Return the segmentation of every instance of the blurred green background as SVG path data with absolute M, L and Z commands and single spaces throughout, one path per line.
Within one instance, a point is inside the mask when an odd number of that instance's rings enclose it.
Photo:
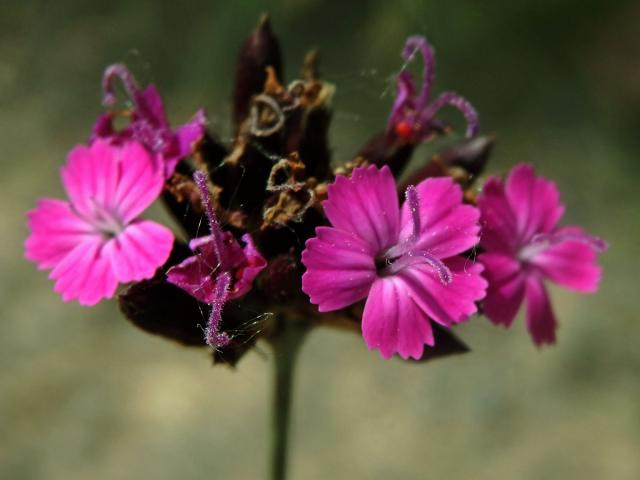
M 383 360 L 365 348 L 359 337 L 337 331 L 315 330 L 305 345 L 297 373 L 290 478 L 446 479 L 640 479 L 640 369 L 638 287 L 640 220 L 637 184 L 640 168 L 640 3 L 631 1 L 377 1 L 361 2 L 294 0 L 280 2 L 20 1 L 0 3 L 0 209 L 2 221 L 0 255 L 0 479 L 264 478 L 267 464 L 271 364 L 265 349 L 251 352 L 236 369 L 212 368 L 204 350 L 188 350 L 139 331 L 121 318 L 113 301 L 91 309 L 61 302 L 46 277 L 23 259 L 22 243 L 27 234 L 24 215 L 38 196 L 62 196 L 57 174 L 69 148 L 85 140 L 100 107 L 100 77 L 107 63 L 126 61 L 143 82 L 154 81 L 163 92 L 173 124 L 186 120 L 201 104 L 208 108 L 213 128 L 227 139 L 235 52 L 262 12 L 269 11 L 285 52 L 287 80 L 295 79 L 305 50 L 319 47 L 323 77 L 337 85 L 332 138 L 336 162 L 348 160 L 370 134 L 383 127 L 393 94 L 392 79 L 402 63 L 398 51 L 409 34 L 426 34 L 437 49 L 437 90 L 456 89 L 480 110 L 482 130 L 499 134 L 490 170 L 503 173 L 516 162 L 528 161 L 559 183 L 568 212 L 565 219 L 609 240 L 612 249 L 602 256 L 605 274 L 600 293 L 588 297 L 553 288 L 554 305 L 561 324 L 558 346 L 537 351 L 524 331 L 521 318 L 510 332 L 493 326 L 477 317 L 456 330 L 473 346 L 474 353 L 421 366 Z

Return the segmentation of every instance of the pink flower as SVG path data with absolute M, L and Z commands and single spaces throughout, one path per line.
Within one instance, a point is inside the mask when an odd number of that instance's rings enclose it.
M 70 201 L 45 198 L 39 201 L 37 208 L 28 213 L 28 227 L 32 231 L 25 244 L 26 258 L 37 263 L 39 269 L 53 269 L 48 277 L 56 281 L 54 290 L 62 295 L 64 301 L 76 299 L 83 305 L 94 305 L 102 299 L 112 297 L 118 284 L 150 278 L 168 258 L 173 244 L 173 235 L 170 230 L 154 222 L 136 219 L 160 194 L 165 178 L 155 158 L 138 142 L 128 142 L 119 147 L 98 139 L 90 147 L 77 146 L 70 152 L 67 164 L 62 170 L 62 181 Z
M 243 235 L 244 249 L 231 233 L 223 231 L 217 221 L 212 205 L 205 175 L 201 172 L 195 172 L 194 180 L 199 189 L 208 218 L 211 235 L 194 239 L 189 243 L 190 247 L 196 254 L 168 270 L 167 281 L 179 287 L 200 301 L 211 306 L 211 311 L 205 337 L 208 344 L 214 347 L 226 346 L 231 340 L 228 335 L 220 330 L 222 308 L 226 301 L 244 296 L 250 291 L 254 278 L 266 267 L 266 262 L 255 247 L 249 234 Z
M 462 203 L 462 191 L 450 178 L 431 178 L 407 189 L 407 200 L 400 209 L 395 182 L 389 168 L 370 167 L 355 169 L 350 179 L 339 175 L 328 190 L 328 199 L 323 205 L 325 213 L 333 227 L 317 227 L 315 237 L 307 241 L 302 260 L 307 269 L 302 280 L 302 288 L 321 312 L 337 310 L 366 298 L 362 322 L 362 332 L 367 347 L 379 349 L 382 356 L 389 359 L 396 352 L 402 357 L 420 359 L 425 344 L 434 346 L 434 339 L 430 319 L 446 327 L 465 320 L 477 310 L 475 302 L 485 295 L 486 282 L 480 274 L 482 267 L 458 255 L 478 244 L 478 209 Z
M 177 128 L 174 132 L 171 128 L 165 112 L 163 101 L 155 85 L 148 85 L 144 90 L 140 89 L 134 77 L 123 64 L 113 64 L 106 69 L 103 79 L 103 89 L 105 93 L 103 103 L 107 106 L 112 106 L 116 100 L 112 85 L 114 78 L 118 77 L 122 80 L 124 87 L 132 102 L 131 121 L 127 127 L 119 131 L 114 130 L 112 114 L 107 113 L 100 116 L 94 126 L 92 134 L 92 140 L 99 138 L 107 138 L 116 143 L 120 143 L 133 139 L 145 145 L 152 153 L 160 155 L 164 162 L 165 175 L 168 179 L 173 173 L 179 161 L 191 154 L 195 144 L 204 137 L 206 120 L 203 110 L 198 111 L 191 121 Z
M 388 130 L 394 131 L 396 135 L 411 143 L 417 143 L 429 139 L 435 132 L 443 130 L 446 125 L 435 118 L 440 109 L 447 105 L 454 107 L 463 114 L 467 122 L 466 137 L 474 137 L 478 130 L 478 114 L 472 105 L 464 98 L 452 91 L 443 92 L 436 99 L 429 103 L 435 70 L 435 58 L 433 50 L 426 39 L 421 36 L 413 36 L 408 38 L 402 52 L 402 56 L 407 65 L 418 52 L 422 55 L 424 64 L 423 80 L 420 92 L 418 94 L 412 75 L 404 69 L 397 77 L 397 92 L 388 123 Z
M 522 303 L 526 299 L 526 325 L 536 345 L 555 342 L 556 321 L 543 280 L 547 279 L 574 290 L 585 293 L 596 292 L 602 271 L 596 264 L 597 252 L 607 248 L 606 243 L 599 239 L 587 235 L 578 227 L 557 228 L 557 224 L 564 212 L 564 206 L 560 203 L 558 190 L 552 181 L 536 176 L 532 165 L 521 164 L 513 168 L 504 185 L 498 178 L 493 177 L 488 180 L 478 201 L 481 212 L 481 223 L 483 227 L 481 242 L 484 252 L 478 258 L 485 267 L 484 274 L 490 283 L 484 303 L 484 313 L 496 324 L 510 326 Z

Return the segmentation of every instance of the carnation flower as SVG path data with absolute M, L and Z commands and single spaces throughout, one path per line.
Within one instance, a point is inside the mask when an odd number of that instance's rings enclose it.
M 192 153 L 195 145 L 204 138 L 206 120 L 204 110 L 199 110 L 195 115 L 192 120 L 174 130 L 170 126 L 160 94 L 154 85 L 148 85 L 144 90 L 140 89 L 135 79 L 125 65 L 115 64 L 108 67 L 105 71 L 102 83 L 104 92 L 103 104 L 108 107 L 112 107 L 116 101 L 113 85 L 114 78 L 120 78 L 126 91 L 132 101 L 132 111 L 127 113 L 130 117 L 130 124 L 125 128 L 119 131 L 115 130 L 113 125 L 114 113 L 106 113 L 101 115 L 94 126 L 91 139 L 106 138 L 116 143 L 134 139 L 141 143 L 153 153 L 160 155 L 164 163 L 164 173 L 166 178 L 170 177 L 174 171 L 178 162 Z
M 602 269 L 596 264 L 597 253 L 606 249 L 608 245 L 604 241 L 588 235 L 576 226 L 558 227 L 557 224 L 564 212 L 555 183 L 542 177 L 536 177 L 532 165 L 521 164 L 513 168 L 504 185 L 499 178 L 493 177 L 488 180 L 478 201 L 483 229 L 481 244 L 484 251 L 478 258 L 485 267 L 484 274 L 490 284 L 483 304 L 484 313 L 495 323 L 509 327 L 524 300 L 526 300 L 526 325 L 536 345 L 555 342 L 557 324 L 544 283 L 545 279 L 582 293 L 591 293 L 597 291 Z
M 418 94 L 412 75 L 406 71 L 402 71 L 397 77 L 397 92 L 388 123 L 388 130 L 392 131 L 399 137 L 412 143 L 418 143 L 431 137 L 434 133 L 444 130 L 445 124 L 435 119 L 436 115 L 441 108 L 447 105 L 452 106 L 462 112 L 467 122 L 466 137 L 472 137 L 478 132 L 478 115 L 472 105 L 465 99 L 456 93 L 449 91 L 441 93 L 433 102 L 429 102 L 435 71 L 435 56 L 432 48 L 423 36 L 413 36 L 408 38 L 402 51 L 402 57 L 408 64 L 418 52 L 422 55 L 424 63 L 422 88 Z
M 188 244 L 195 254 L 167 271 L 167 281 L 179 287 L 200 301 L 212 306 L 205 338 L 208 344 L 214 347 L 226 346 L 230 340 L 227 334 L 219 331 L 221 320 L 222 307 L 226 301 L 244 296 L 251 288 L 254 279 L 266 265 L 266 261 L 256 249 L 249 233 L 242 236 L 245 247 L 241 247 L 231 233 L 222 230 L 216 218 L 210 196 L 206 176 L 201 172 L 195 172 L 194 177 L 208 218 L 211 235 L 194 239 Z
M 160 194 L 164 181 L 163 171 L 156 158 L 137 142 L 130 141 L 118 146 L 97 139 L 91 146 L 77 146 L 69 153 L 67 165 L 62 169 L 62 179 L 69 201 L 46 198 L 39 200 L 37 208 L 28 213 L 28 227 L 32 231 L 25 244 L 26 258 L 35 262 L 40 269 L 52 269 L 49 278 L 56 281 L 54 290 L 62 295 L 64 301 L 76 299 L 83 305 L 94 305 L 102 299 L 112 297 L 118 284 L 142 280 L 153 276 L 157 268 L 167 260 L 173 244 L 173 234 L 169 229 L 154 222 L 136 219 Z
M 484 296 L 487 282 L 479 275 L 483 267 L 459 255 L 478 243 L 478 212 L 475 207 L 462 204 L 462 190 L 449 178 L 428 179 L 407 189 L 407 200 L 400 209 L 394 177 L 388 167 L 355 168 L 351 177 L 339 176 L 328 189 L 328 199 L 323 205 L 325 214 L 333 227 L 317 227 L 315 237 L 307 241 L 301 260 L 307 269 L 302 280 L 302 288 L 321 312 L 337 310 L 366 298 L 362 322 L 362 333 L 367 347 L 379 349 L 382 356 L 389 359 L 396 352 L 402 357 L 418 359 L 422 356 L 425 344 L 434 346 L 434 339 L 430 319 L 446 327 L 464 321 L 477 310 L 475 302 Z

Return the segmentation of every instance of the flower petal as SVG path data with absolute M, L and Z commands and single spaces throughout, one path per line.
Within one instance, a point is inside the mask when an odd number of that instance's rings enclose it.
M 525 244 L 535 233 L 547 233 L 555 226 L 564 213 L 564 206 L 560 203 L 558 190 L 554 182 L 544 178 L 535 176 L 534 168 L 527 164 L 520 164 L 513 168 L 506 181 L 506 196 L 515 215 L 520 241 Z
M 85 217 L 92 218 L 96 203 L 103 207 L 110 209 L 115 202 L 115 190 L 118 179 L 118 161 L 114 154 L 119 150 L 110 145 L 108 141 L 102 139 L 94 141 L 90 147 L 82 145 L 77 146 L 69 152 L 67 164 L 61 170 L 63 185 L 75 210 Z
M 117 286 L 117 281 L 110 267 L 109 261 L 102 253 L 104 241 L 100 236 L 95 235 L 87 238 L 79 244 L 61 260 L 49 275 L 50 279 L 56 280 L 54 291 L 61 294 L 64 301 L 69 301 L 77 298 L 81 305 L 94 305 L 104 298 L 112 298 Z
M 425 344 L 433 345 L 434 341 L 433 332 L 428 318 L 415 303 L 403 282 L 395 277 L 380 278 L 374 282 L 368 297 L 363 314 L 362 331 L 365 342 L 369 349 L 378 349 L 383 358 L 390 358 L 395 352 L 405 359 L 411 358 L 418 359 L 422 356 Z
M 206 118 L 203 110 L 199 110 L 191 120 L 185 124 L 177 128 L 175 132 L 176 139 L 177 151 L 175 155 L 171 157 L 165 157 L 165 174 L 168 178 L 173 172 L 178 162 L 182 159 L 192 154 L 194 147 L 204 136 L 205 132 Z
M 36 208 L 28 212 L 28 228 L 32 231 L 25 243 L 25 257 L 29 260 L 36 262 L 40 269 L 53 268 L 72 250 L 87 237 L 94 234 L 93 229 L 87 222 L 80 218 L 72 211 L 68 202 L 60 200 L 44 198 L 38 201 Z
M 483 301 L 483 313 L 494 323 L 509 327 L 514 319 L 524 298 L 525 288 L 525 275 L 519 262 L 511 256 L 497 253 L 484 253 L 477 258 L 485 267 L 483 275 L 489 282 L 486 297 Z
M 172 284 L 177 286 L 198 300 L 204 303 L 211 304 L 215 299 L 215 282 L 214 282 L 216 270 L 210 266 L 202 254 L 197 254 L 186 259 L 179 264 L 174 266 L 167 271 L 167 281 Z
M 398 273 L 397 277 L 404 282 L 416 304 L 432 319 L 442 325 L 449 327 L 453 324 L 463 322 L 478 310 L 475 302 L 484 297 L 487 287 L 487 282 L 480 274 L 483 269 L 482 265 L 461 257 L 451 257 L 444 262 L 452 273 L 452 281 L 448 284 L 443 284 L 435 270 L 423 263 L 414 264 Z
M 171 230 L 155 222 L 145 220 L 132 222 L 119 234 L 107 242 L 104 248 L 104 254 L 108 259 L 115 276 L 119 282 L 124 283 L 146 279 L 153 277 L 157 269 L 166 262 L 173 246 L 174 237 Z
M 424 250 L 440 259 L 447 258 L 462 253 L 477 244 L 479 240 L 478 234 L 480 229 L 478 224 L 479 212 L 475 207 L 462 204 L 462 192 L 459 186 L 449 178 L 429 178 L 415 186 L 418 194 L 420 221 L 421 227 L 418 239 L 411 249 Z M 412 232 L 413 225 L 407 201 L 402 208 L 400 243 L 407 241 Z
M 251 237 L 248 233 L 241 237 L 245 245 L 243 250 L 244 260 L 238 271 L 233 285 L 233 289 L 229 292 L 228 297 L 230 299 L 240 298 L 250 291 L 254 280 L 261 271 L 266 267 L 267 263 L 255 246 Z
M 481 246 L 490 251 L 515 253 L 518 246 L 517 224 L 516 219 L 507 199 L 505 194 L 504 187 L 500 179 L 496 177 L 491 177 L 485 184 L 478 199 L 478 204 L 481 214 L 481 219 L 482 233 L 480 241 Z
M 323 205 L 325 213 L 333 226 L 339 229 L 356 235 L 371 245 L 377 253 L 389 247 L 397 242 L 399 227 L 399 202 L 395 182 L 392 174 L 387 165 L 380 170 L 375 166 L 356 168 L 350 178 L 341 175 L 336 178 L 335 182 L 328 187 L 328 198 Z
M 158 159 L 139 143 L 131 141 L 124 144 L 120 151 L 120 177 L 116 192 L 116 204 L 124 222 L 128 223 L 135 218 L 143 211 L 160 195 L 164 182 L 163 170 L 159 167 Z
M 533 257 L 529 262 L 540 270 L 546 277 L 563 286 L 584 293 L 592 293 L 597 290 L 601 276 L 602 270 L 596 263 L 597 259 L 597 253 L 591 245 L 577 240 L 567 240 L 550 246 Z
M 555 343 L 556 338 L 555 333 L 557 323 L 549 301 L 548 293 L 540 278 L 533 275 L 527 278 L 526 285 L 526 324 L 535 344 L 538 346 Z
M 305 249 L 302 254 L 302 262 L 308 270 L 302 277 L 302 289 L 310 298 L 311 303 L 318 305 L 321 312 L 336 310 L 351 304 L 365 297 L 376 277 L 374 257 L 374 253 L 371 245 L 355 234 L 329 227 L 317 227 L 315 238 L 307 240 Z

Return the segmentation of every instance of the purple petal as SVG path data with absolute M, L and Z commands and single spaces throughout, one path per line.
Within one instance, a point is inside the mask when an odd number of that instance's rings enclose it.
M 518 231 L 516 218 L 510 206 L 505 194 L 504 187 L 500 179 L 496 177 L 491 177 L 485 184 L 478 199 L 478 204 L 481 214 L 481 218 L 482 232 L 480 242 L 481 246 L 490 251 L 501 252 L 515 254 L 518 248 Z
M 189 257 L 179 264 L 172 267 L 167 271 L 167 281 L 172 284 L 177 286 L 201 302 L 210 304 L 216 300 L 215 285 L 216 272 L 220 272 L 216 268 L 211 266 L 201 254 Z
M 113 273 L 108 260 L 101 252 L 104 242 L 98 235 L 87 238 L 79 244 L 60 261 L 50 274 L 49 278 L 56 281 L 54 288 L 56 292 L 62 294 L 63 301 L 78 299 L 80 304 L 89 306 L 94 305 L 104 298 L 111 298 L 115 292 L 117 285 L 117 281 Z
M 584 293 L 594 293 L 598 288 L 602 270 L 596 263 L 597 259 L 597 252 L 592 245 L 578 240 L 567 240 L 548 247 L 533 257 L 529 262 L 539 269 L 546 277 L 563 286 Z M 572 231 L 581 230 L 577 227 L 569 227 Z
M 336 310 L 354 303 L 366 296 L 376 276 L 373 250 L 370 245 L 355 234 L 329 227 L 317 227 L 315 238 L 307 240 L 305 249 L 302 254 L 302 262 L 307 269 L 302 278 L 302 289 L 310 298 L 311 303 L 318 305 L 321 312 Z
M 520 263 L 511 256 L 497 253 L 483 253 L 477 258 L 485 267 L 483 275 L 489 282 L 486 297 L 483 301 L 483 312 L 493 323 L 509 327 L 513 321 L 524 299 L 526 277 Z
M 532 275 L 527 278 L 526 287 L 526 324 L 535 344 L 538 346 L 555 343 L 556 338 L 555 333 L 557 323 L 549 301 L 548 293 L 541 280 L 536 276 Z
M 433 346 L 434 342 L 432 329 L 428 318 L 412 299 L 403 282 L 393 276 L 374 281 L 364 309 L 362 324 L 362 331 L 365 342 L 369 349 L 378 349 L 383 358 L 390 358 L 395 352 L 405 359 L 410 358 L 419 359 L 422 355 L 425 344 Z
M 147 208 L 161 193 L 164 183 L 164 176 L 157 157 L 153 155 L 138 142 L 126 142 L 118 153 L 120 166 L 120 175 L 115 194 L 117 208 L 123 217 L 125 224 L 135 218 Z
M 479 212 L 475 207 L 462 204 L 462 192 L 459 186 L 449 178 L 430 178 L 418 184 L 416 188 L 419 198 L 420 234 L 412 249 L 419 250 L 424 250 L 437 257 L 442 259 L 459 254 L 476 245 L 480 239 L 478 235 L 480 228 L 478 224 Z M 409 242 L 413 232 L 413 225 L 412 216 L 408 203 L 406 201 L 402 208 L 400 244 Z
M 174 238 L 173 233 L 167 228 L 155 222 L 145 220 L 132 222 L 118 235 L 106 243 L 103 254 L 109 259 L 111 267 L 118 282 L 124 283 L 146 279 L 153 277 L 157 269 L 166 262 L 172 250 Z
M 257 276 L 268 264 L 256 248 L 250 235 L 245 233 L 241 238 L 245 244 L 243 251 L 245 259 L 241 267 L 236 274 L 236 280 L 232 291 L 229 291 L 228 299 L 240 298 L 250 291 L 254 280 Z
M 28 227 L 31 232 L 25 243 L 25 258 L 37 263 L 39 269 L 47 269 L 55 267 L 68 253 L 89 236 L 96 235 L 93 227 L 84 220 L 80 218 L 72 211 L 68 202 L 60 200 L 44 198 L 39 200 L 36 208 L 28 212 Z
M 483 269 L 482 265 L 460 257 L 451 257 L 444 262 L 452 273 L 452 282 L 444 286 L 435 270 L 422 263 L 411 265 L 396 276 L 403 281 L 415 302 L 431 319 L 447 327 L 466 320 L 478 310 L 475 302 L 485 297 L 487 282 L 480 274 Z
M 564 213 L 564 206 L 560 203 L 558 190 L 554 182 L 541 177 L 536 177 L 533 167 L 527 164 L 520 164 L 513 168 L 506 181 L 506 197 L 516 218 L 519 239 L 523 244 L 528 242 L 535 233 L 546 233 L 552 230 Z
M 399 213 L 398 198 L 395 182 L 392 174 L 388 167 L 378 168 L 374 166 L 369 167 L 355 169 L 351 177 L 338 176 L 333 184 L 328 187 L 328 199 L 323 205 L 325 213 L 333 226 L 343 231 L 352 233 L 358 236 L 366 243 L 372 246 L 375 252 L 379 252 L 397 243 L 399 226 Z

